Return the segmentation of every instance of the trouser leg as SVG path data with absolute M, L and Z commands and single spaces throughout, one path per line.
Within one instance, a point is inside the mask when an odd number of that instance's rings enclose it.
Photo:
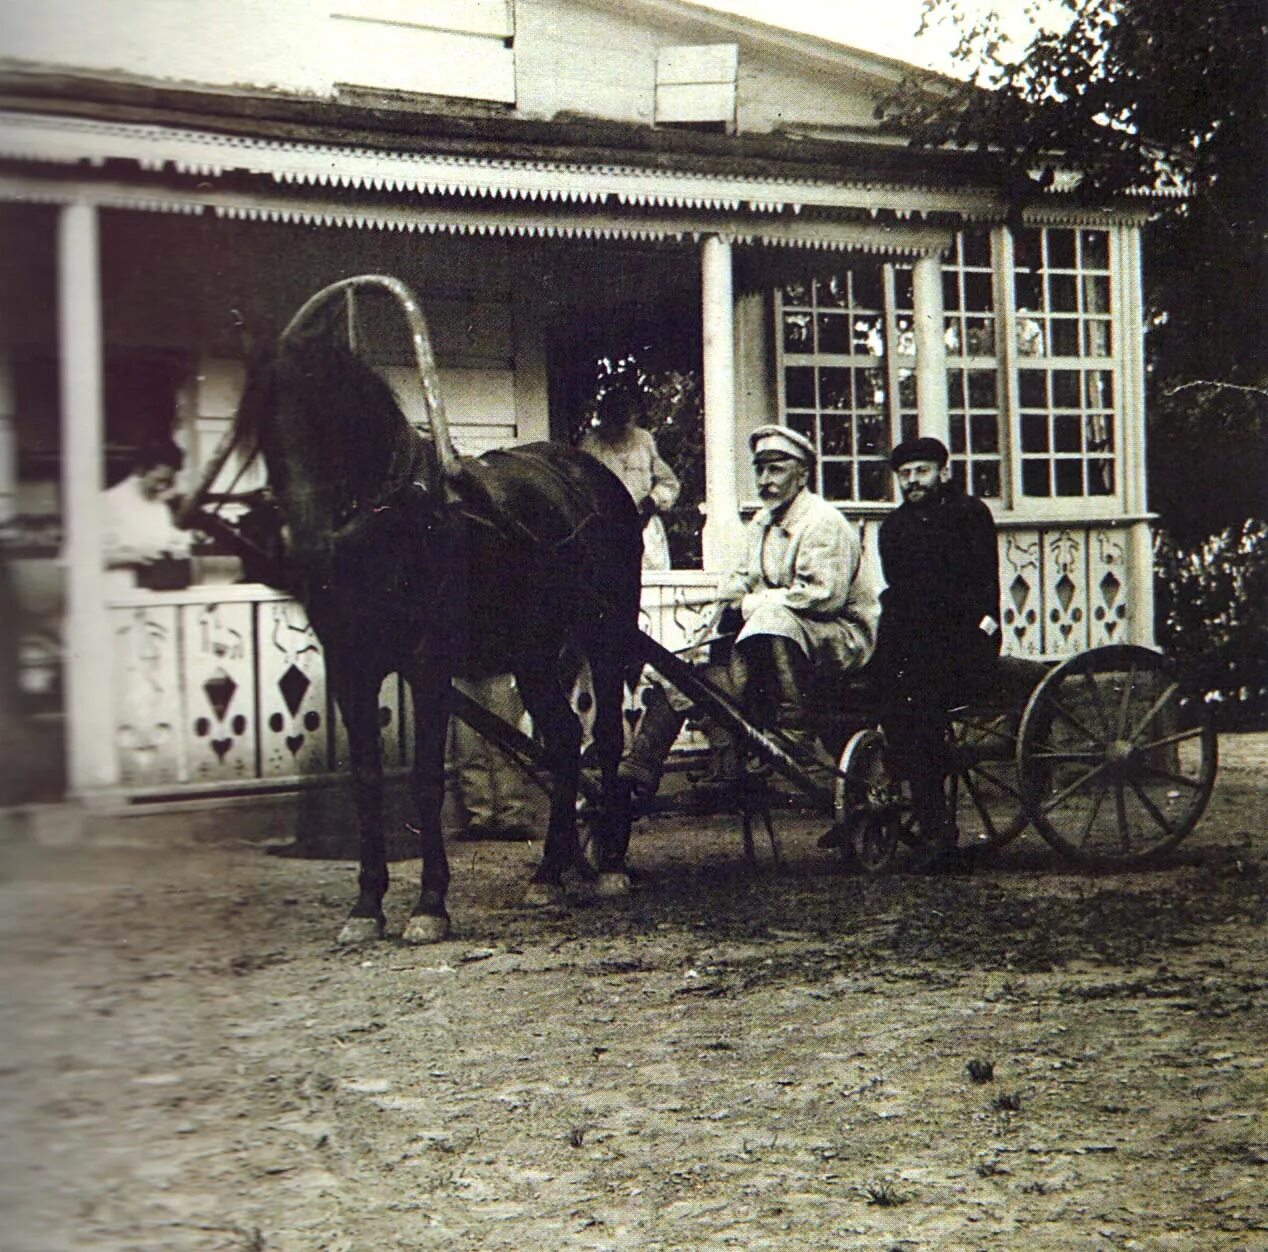
M 959 833 L 949 802 L 945 782 L 948 769 L 947 740 L 948 721 L 945 711 L 935 703 L 907 697 L 888 710 L 882 720 L 887 742 L 887 765 L 892 774 L 907 781 L 910 789 L 914 816 L 927 841 L 941 848 L 954 848 L 958 841 Z
M 650 797 L 657 791 L 668 755 L 681 730 L 687 715 L 687 707 L 679 708 L 670 701 L 661 686 L 650 687 L 648 702 L 629 749 L 622 760 L 618 770 L 619 776 L 637 792 Z

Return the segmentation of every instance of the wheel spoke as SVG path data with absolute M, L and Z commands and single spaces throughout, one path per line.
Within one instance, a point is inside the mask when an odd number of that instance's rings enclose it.
M 1107 769 L 1107 764 L 1103 762 L 1072 783 L 1068 785 L 1055 795 L 1051 797 L 1041 806 L 1044 813 L 1049 813 L 1063 803 L 1069 797 L 1081 789 L 1089 782 Z
M 1083 763 L 1102 760 L 1104 756 L 1104 751 L 1088 751 L 1084 752 L 1070 751 L 1053 751 L 1041 752 L 1037 751 L 1029 754 L 1029 759 L 1037 761 L 1043 761 L 1068 764 L 1075 763 Z
M 1103 705 L 1099 689 L 1096 684 L 1094 675 L 1089 668 L 1083 671 L 1084 684 L 1088 691 L 1097 716 L 1097 720 L 1105 735 L 1109 735 L 1112 724 Z
M 980 792 L 971 772 L 967 771 L 962 776 L 965 788 L 976 810 L 983 821 L 992 840 L 998 837 L 998 829 L 993 819 L 988 806 Z
M 1137 746 L 1140 751 L 1148 751 L 1179 744 L 1204 735 L 1203 727 L 1195 727 L 1172 734 Z
M 1125 854 L 1130 852 L 1130 825 L 1127 814 L 1125 790 L 1121 780 L 1117 780 L 1115 784 L 1115 802 L 1116 814 L 1119 830 L 1121 850 Z
M 1124 737 L 1137 668 L 1135 657 L 1133 656 L 1126 679 L 1118 711 L 1115 737 L 1120 739 Z
M 979 774 L 994 787 L 1018 800 L 1022 797 L 1019 786 L 1005 777 L 994 774 L 987 770 L 979 763 L 972 772 Z M 1015 775 L 1015 771 L 1007 771 L 1009 772 Z
M 1091 730 L 1052 695 L 1048 695 L 1047 699 L 1052 708 L 1069 722 L 1090 742 L 1099 746 L 1104 743 L 1104 736 L 1099 736 Z
M 1152 799 L 1142 788 L 1135 778 L 1129 780 L 1130 785 L 1141 803 L 1149 812 L 1156 822 L 1168 836 L 1175 835 L 1175 829 L 1155 804 Z
M 1091 834 L 1092 829 L 1107 793 L 1104 789 L 1097 792 L 1087 818 L 1078 839 L 1078 845 L 1080 849 L 1084 849 Z
M 1164 690 L 1141 720 L 1137 723 L 1131 734 L 1123 736 L 1133 743 L 1143 734 L 1156 714 L 1161 711 L 1179 689 L 1179 683 L 1172 682 Z

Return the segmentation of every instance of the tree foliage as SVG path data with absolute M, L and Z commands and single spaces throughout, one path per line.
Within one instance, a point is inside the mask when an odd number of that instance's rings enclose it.
M 910 77 L 882 107 L 882 116 L 916 145 L 972 147 L 999 164 L 1000 180 L 1017 208 L 1061 183 L 1065 171 L 1082 175 L 1073 194 L 1099 202 L 1182 180 L 1188 193 L 1183 201 L 1163 201 L 1146 230 L 1145 261 L 1152 502 L 1174 530 L 1192 538 L 1268 512 L 1268 337 L 1262 312 L 1268 274 L 1268 3 L 1256 0 L 1051 0 L 1062 20 L 1048 23 L 1020 53 L 1013 52 L 997 13 L 971 14 L 962 0 L 925 0 L 924 25 L 954 22 L 960 35 L 955 55 L 970 75 L 963 83 L 923 74 Z

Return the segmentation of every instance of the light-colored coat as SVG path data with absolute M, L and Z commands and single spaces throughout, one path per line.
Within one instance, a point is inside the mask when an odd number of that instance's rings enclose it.
M 746 554 L 740 566 L 720 590 L 720 598 L 738 602 L 745 622 L 736 642 L 761 634 L 784 636 L 796 642 L 816 667 L 844 673 L 863 666 L 874 651 L 879 613 L 879 570 L 863 551 L 857 532 L 838 510 L 814 493 L 803 489 L 777 519 L 768 508 L 760 511 L 746 527 Z

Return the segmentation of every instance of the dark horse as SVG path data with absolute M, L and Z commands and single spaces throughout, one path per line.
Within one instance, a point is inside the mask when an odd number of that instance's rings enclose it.
M 389 882 L 385 852 L 378 693 L 387 674 L 400 672 L 413 694 L 415 745 L 413 787 L 419 815 L 422 890 L 403 937 L 418 942 L 441 939 L 449 932 L 445 901 L 450 876 L 440 823 L 451 677 L 513 672 L 549 758 L 553 784 L 543 858 L 528 887 L 529 903 L 558 903 L 564 869 L 581 862 L 575 826 L 581 728 L 569 703 L 561 653 L 589 659 L 595 692 L 595 744 L 602 771 L 605 818 L 596 834 L 599 893 L 617 895 L 629 889 L 624 860 L 629 830 L 615 773 L 622 742 L 622 684 L 634 641 L 639 603 L 641 531 L 635 508 L 620 481 L 596 461 L 567 447 L 540 442 L 471 459 L 455 457 L 445 428 L 426 438 L 410 427 L 387 384 L 354 354 L 318 336 L 288 336 L 263 364 L 250 370 L 235 429 L 254 432 L 285 527 L 285 587 L 302 602 L 325 651 L 328 680 L 347 726 L 361 842 L 360 893 L 341 937 L 350 941 L 383 934 L 382 902 Z

